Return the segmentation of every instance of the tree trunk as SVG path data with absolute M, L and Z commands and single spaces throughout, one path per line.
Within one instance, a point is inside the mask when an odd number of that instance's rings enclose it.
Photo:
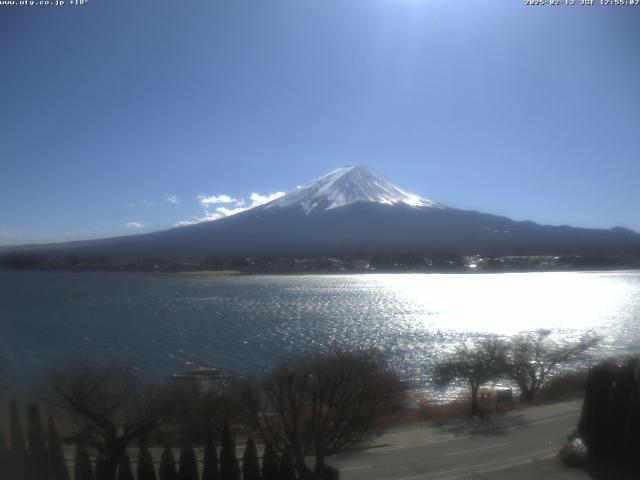
M 529 384 L 526 379 L 522 378 L 517 382 L 520 392 L 520 398 L 525 402 L 530 403 L 534 400 L 537 390 L 534 380 Z
M 473 417 L 477 415 L 479 411 L 478 394 L 479 387 L 475 385 L 472 385 L 471 390 L 471 409 L 470 416 Z
M 520 396 L 523 401 L 529 403 L 533 402 L 535 398 L 536 389 L 528 388 L 522 389 L 521 387 L 521 394 Z
M 320 454 L 321 455 L 316 455 L 315 460 L 314 471 L 318 476 L 322 473 L 325 466 L 324 461 L 324 455 Z

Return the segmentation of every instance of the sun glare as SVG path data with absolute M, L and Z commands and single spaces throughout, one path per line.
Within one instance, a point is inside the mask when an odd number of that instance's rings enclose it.
M 617 282 L 614 277 L 603 273 L 583 274 L 569 273 L 517 274 L 497 275 L 385 275 L 375 280 L 380 282 L 408 306 L 408 315 L 415 324 L 434 330 L 470 331 L 509 334 L 541 328 L 549 328 L 568 331 L 594 329 L 607 319 L 607 312 L 613 312 L 626 305 L 633 292 L 628 284 Z

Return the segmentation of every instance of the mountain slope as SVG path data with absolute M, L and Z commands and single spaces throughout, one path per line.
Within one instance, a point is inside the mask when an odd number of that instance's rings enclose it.
M 367 255 L 412 253 L 425 255 L 451 253 L 463 254 L 478 253 L 497 255 L 569 254 L 640 254 L 640 235 L 622 228 L 607 230 L 546 226 L 473 211 L 454 209 L 407 192 L 364 168 L 351 166 L 338 169 L 269 203 L 223 219 L 147 234 L 83 242 L 76 242 L 32 250 L 58 254 L 70 252 L 79 255 L 194 256 L 266 256 Z

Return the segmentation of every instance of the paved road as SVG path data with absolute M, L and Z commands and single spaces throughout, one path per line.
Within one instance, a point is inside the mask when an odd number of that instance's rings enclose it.
M 476 478 L 509 478 L 508 471 L 519 472 L 514 478 L 525 478 L 527 470 L 536 471 L 542 464 L 546 468 L 557 469 L 562 478 L 582 478 L 584 474 L 560 472 L 564 467 L 553 465 L 550 460 L 565 442 L 567 437 L 576 428 L 582 401 L 575 401 L 522 410 L 496 416 L 489 421 L 464 424 L 460 423 L 444 425 L 437 427 L 425 425 L 388 432 L 378 438 L 364 449 L 333 457 L 329 463 L 341 470 L 340 480 L 452 480 L 472 476 Z

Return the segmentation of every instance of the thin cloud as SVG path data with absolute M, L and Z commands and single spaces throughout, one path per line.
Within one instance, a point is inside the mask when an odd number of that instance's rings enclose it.
M 215 214 L 218 218 L 222 218 L 224 217 L 233 215 L 247 210 L 247 208 L 240 207 L 232 208 L 220 207 L 215 209 Z
M 217 220 L 227 215 L 217 212 L 217 208 L 215 212 L 211 212 L 205 211 L 204 216 L 195 216 L 190 220 L 183 220 L 177 221 L 174 225 L 177 227 L 192 225 L 204 222 Z M 219 208 L 224 210 L 223 206 Z
M 129 222 L 125 224 L 125 227 L 129 229 L 144 229 L 145 227 L 146 226 L 138 222 Z
M 202 195 L 198 195 L 198 198 L 200 205 L 206 208 L 213 205 L 222 204 L 237 203 L 239 200 L 231 197 L 225 194 L 215 195 L 208 196 Z
M 191 225 L 208 221 L 213 221 L 240 213 L 249 209 L 254 208 L 279 198 L 285 194 L 284 192 L 277 192 L 265 195 L 253 192 L 250 196 L 250 204 L 243 198 L 237 199 L 225 194 L 208 196 L 200 195 L 198 197 L 200 205 L 204 208 L 204 216 L 195 216 L 190 220 L 182 220 L 175 223 L 176 227 Z M 223 206 L 216 207 L 212 210 L 209 208 L 213 205 L 230 204 L 233 203 L 233 207 Z
M 135 207 L 141 206 L 142 207 L 151 207 L 157 204 L 153 201 L 146 199 L 144 199 L 138 202 L 132 202 L 128 203 L 128 206 L 132 208 Z
M 252 203 L 251 208 L 261 205 L 282 197 L 286 193 L 282 192 L 276 192 L 271 194 L 264 196 L 257 193 L 252 193 L 250 197 Z
M 165 202 L 167 203 L 174 204 L 174 205 L 180 203 L 180 201 L 177 196 L 173 195 L 167 195 L 165 198 Z
M 194 221 L 190 220 L 183 220 L 175 222 L 174 226 L 176 227 L 180 227 L 192 225 L 199 222 Z

